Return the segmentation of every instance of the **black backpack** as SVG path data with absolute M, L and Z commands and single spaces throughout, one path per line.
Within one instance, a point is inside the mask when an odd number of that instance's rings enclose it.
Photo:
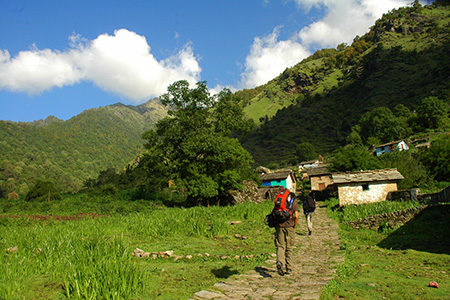
M 316 203 L 312 196 L 310 195 L 308 195 L 305 200 L 305 205 L 306 211 L 310 212 L 314 212 L 314 211 L 316 207 Z

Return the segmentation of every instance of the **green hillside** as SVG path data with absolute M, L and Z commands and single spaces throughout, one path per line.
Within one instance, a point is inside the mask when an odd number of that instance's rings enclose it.
M 21 195 L 25 194 L 38 179 L 53 180 L 61 191 L 78 191 L 87 178 L 97 178 L 99 171 L 111 168 L 122 169 L 136 158 L 143 150 L 142 133 L 146 130 L 151 128 L 156 121 L 167 114 L 164 108 L 156 99 L 139 106 L 126 106 L 122 104 L 118 104 L 85 111 L 67 121 L 63 121 L 53 117 L 30 123 L 18 122 L 20 123 L 0 121 L 0 190 L 5 196 L 13 191 Z
M 318 51 L 292 68 L 286 70 L 279 76 L 262 87 L 238 92 L 249 116 L 261 122 L 260 127 L 242 141 L 244 145 L 252 154 L 257 164 L 266 165 L 273 162 L 280 164 L 295 163 L 295 147 L 302 142 L 312 143 L 322 155 L 329 153 L 337 147 L 345 144 L 345 140 L 353 125 L 357 124 L 362 114 L 377 107 L 385 106 L 391 109 L 400 103 L 413 110 L 419 101 L 428 96 L 435 96 L 450 103 L 450 5 L 436 4 L 423 7 L 417 4 L 412 7 L 407 7 L 392 11 L 379 19 L 367 34 L 361 37 L 356 37 L 350 46 L 340 45 L 335 49 L 325 49 Z

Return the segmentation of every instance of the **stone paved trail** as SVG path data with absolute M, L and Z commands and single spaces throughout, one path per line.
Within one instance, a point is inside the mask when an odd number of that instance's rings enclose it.
M 319 299 L 323 288 L 333 277 L 337 268 L 344 260 L 344 255 L 340 249 L 340 242 L 338 236 L 338 225 L 326 216 L 326 207 L 318 207 L 313 217 L 313 231 L 311 236 L 307 236 L 306 223 L 303 215 L 300 211 L 299 225 L 297 229 L 296 242 L 297 246 L 294 259 L 293 274 L 282 276 L 278 274 L 275 266 L 276 258 L 268 260 L 269 267 L 258 267 L 253 270 L 241 275 L 231 277 L 222 282 L 215 284 L 213 288 L 195 293 L 193 299 L 199 300 L 210 299 L 281 299 L 293 299 L 298 300 Z

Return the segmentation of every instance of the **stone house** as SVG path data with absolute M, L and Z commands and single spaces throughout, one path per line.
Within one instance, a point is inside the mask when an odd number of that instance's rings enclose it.
M 263 186 L 283 186 L 283 187 L 288 189 L 292 192 L 296 192 L 296 183 L 297 181 L 294 172 L 290 170 L 277 170 L 279 171 L 274 171 L 269 173 L 261 174 L 259 176 Z
M 397 183 L 404 178 L 396 169 L 383 169 L 381 170 L 364 171 L 356 172 L 332 173 L 332 179 L 338 190 L 339 200 L 339 205 L 342 206 L 354 204 L 361 204 L 372 203 L 386 200 L 388 193 L 393 191 L 397 191 Z
M 321 167 L 316 168 L 309 169 L 308 168 L 307 175 L 311 183 L 311 191 L 321 191 L 328 187 L 328 186 L 333 184 L 332 175 L 332 174 L 327 168 Z

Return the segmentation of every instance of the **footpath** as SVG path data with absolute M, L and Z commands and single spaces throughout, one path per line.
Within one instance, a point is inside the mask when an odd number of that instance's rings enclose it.
M 304 216 L 300 210 L 299 215 L 299 223 L 297 229 L 295 255 L 292 274 L 281 276 L 276 271 L 276 256 L 267 261 L 269 267 L 263 266 L 239 275 L 230 277 L 224 281 L 215 284 L 213 288 L 195 293 L 192 299 L 198 300 L 213 299 L 252 299 L 256 300 L 279 299 L 301 300 L 314 299 L 319 299 L 323 288 L 333 277 L 338 266 L 345 261 L 344 253 L 340 249 L 340 241 L 338 235 L 338 224 L 327 217 L 326 207 L 318 207 L 313 217 L 313 230 L 312 235 L 307 235 L 306 222 Z

